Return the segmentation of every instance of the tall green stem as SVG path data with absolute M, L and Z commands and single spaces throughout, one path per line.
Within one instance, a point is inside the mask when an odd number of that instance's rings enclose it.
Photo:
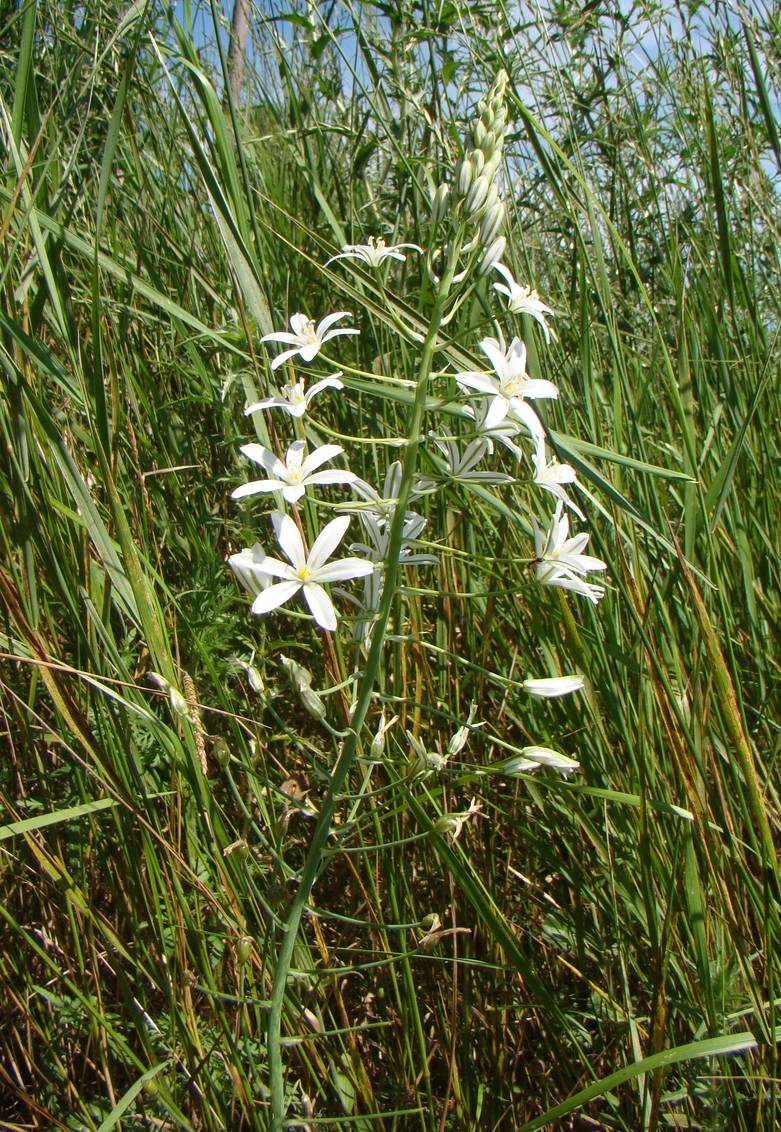
M 437 347 L 436 342 L 446 302 L 452 286 L 461 243 L 460 239 L 453 242 L 423 346 L 414 401 L 409 422 L 407 444 L 397 502 L 393 513 L 382 595 L 365 670 L 360 686 L 350 732 L 334 770 L 327 794 L 323 800 L 300 882 L 290 912 L 275 967 L 267 1035 L 272 1115 L 271 1132 L 282 1132 L 285 1115 L 284 1078 L 281 1051 L 281 1019 L 288 974 L 302 915 L 319 872 L 335 809 L 347 777 L 356 758 L 359 738 L 375 689 L 395 591 L 407 502 L 417 462 L 429 378 Z

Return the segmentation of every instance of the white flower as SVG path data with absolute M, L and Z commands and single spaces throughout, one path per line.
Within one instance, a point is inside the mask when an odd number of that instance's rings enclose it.
M 400 261 L 405 261 L 406 257 L 400 249 L 412 249 L 422 254 L 423 249 L 414 243 L 403 243 L 387 247 L 383 238 L 369 237 L 368 244 L 344 245 L 340 254 L 333 256 L 328 262 L 329 264 L 339 259 L 356 258 L 375 268 L 381 265 L 385 259 L 390 258 Z
M 536 557 L 536 577 L 542 584 L 574 591 L 586 597 L 596 605 L 604 594 L 604 588 L 584 581 L 582 576 L 590 571 L 606 569 L 606 563 L 596 558 L 582 553 L 589 540 L 589 534 L 579 534 L 569 539 L 569 518 L 562 515 L 563 502 L 559 501 L 544 541 L 534 516 L 532 516 Z
M 315 327 L 314 321 L 301 313 L 294 314 L 289 321 L 293 332 L 277 332 L 265 335 L 261 338 L 261 342 L 271 341 L 291 345 L 291 349 L 284 351 L 271 362 L 271 369 L 275 370 L 288 359 L 299 353 L 303 362 L 310 362 L 317 355 L 324 343 L 335 336 L 359 334 L 359 330 L 351 328 L 330 329 L 334 323 L 345 317 L 350 317 L 349 312 L 337 312 L 327 316 Z
M 584 687 L 584 677 L 577 675 L 541 678 L 527 678 L 522 685 L 524 691 L 533 696 L 543 698 L 554 698 L 570 694 L 580 690 Z
M 555 457 L 548 462 L 546 455 L 546 444 L 544 435 L 535 438 L 536 450 L 532 458 L 535 466 L 534 483 L 541 488 L 549 492 L 561 500 L 577 514 L 580 518 L 585 519 L 583 513 L 567 494 L 562 485 L 576 482 L 576 472 L 570 465 L 559 463 Z
M 327 560 L 338 546 L 345 534 L 350 521 L 350 516 L 342 516 L 329 522 L 317 537 L 307 557 L 301 536 L 292 517 L 276 511 L 272 518 L 279 544 L 290 563 L 266 556 L 260 568 L 266 574 L 283 580 L 264 589 L 258 594 L 252 606 L 252 613 L 258 615 L 270 612 L 286 602 L 302 589 L 306 602 L 318 625 L 329 631 L 335 630 L 337 622 L 334 606 L 322 583 L 346 580 L 370 574 L 374 568 L 370 562 L 352 557 L 328 564 Z
M 290 444 L 284 461 L 280 460 L 272 451 L 257 443 L 252 443 L 242 446 L 240 450 L 247 458 L 261 465 L 274 478 L 253 481 L 240 486 L 231 493 L 231 498 L 238 499 L 255 494 L 280 491 L 287 502 L 294 503 L 303 495 L 307 485 L 343 483 L 351 483 L 358 477 L 348 470 L 337 469 L 322 471 L 316 471 L 320 466 L 343 452 L 341 445 L 324 444 L 305 457 L 306 441 L 298 440 Z
M 527 287 L 519 285 L 515 280 L 510 270 L 503 263 L 493 262 L 492 267 L 501 273 L 507 281 L 507 285 L 500 283 L 494 283 L 494 289 L 508 298 L 508 309 L 513 313 L 529 315 L 541 325 L 547 344 L 553 332 L 549 328 L 545 316 L 554 314 L 553 310 L 542 301 L 537 291 Z
M 245 415 L 264 409 L 281 408 L 285 410 L 294 418 L 299 418 L 304 415 L 312 398 L 324 388 L 343 389 L 343 384 L 339 379 L 341 372 L 331 375 L 318 381 L 307 390 L 303 379 L 296 382 L 286 384 L 280 393 L 264 399 L 251 405 L 245 409 Z
M 534 437 L 544 434 L 537 415 L 526 402 L 524 398 L 558 398 L 558 391 L 551 381 L 529 378 L 526 372 L 527 351 L 525 345 L 518 338 L 514 338 L 509 347 L 505 347 L 504 339 L 500 339 L 486 338 L 479 344 L 495 369 L 495 375 L 471 371 L 456 374 L 456 381 L 465 389 L 471 389 L 493 398 L 482 426 L 487 430 L 492 430 L 511 414 L 528 428 Z

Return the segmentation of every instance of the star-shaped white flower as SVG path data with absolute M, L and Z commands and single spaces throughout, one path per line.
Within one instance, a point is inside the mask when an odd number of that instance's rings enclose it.
M 294 503 L 304 494 L 307 486 L 320 484 L 353 483 L 357 477 L 352 471 L 339 469 L 316 471 L 322 464 L 333 459 L 344 451 L 340 445 L 324 444 L 305 457 L 306 441 L 298 440 L 290 444 L 284 461 L 279 459 L 272 451 L 257 443 L 252 443 L 242 446 L 240 450 L 247 458 L 261 465 L 272 478 L 248 482 L 235 489 L 231 494 L 233 499 L 240 499 L 254 494 L 280 491 L 287 502 Z
M 585 581 L 583 576 L 590 571 L 606 570 L 606 562 L 582 553 L 589 540 L 589 534 L 579 534 L 569 539 L 569 520 L 567 516 L 562 517 L 563 502 L 559 501 L 544 540 L 533 515 L 532 522 L 534 533 L 536 560 L 536 577 L 542 584 L 570 590 L 586 597 L 596 605 L 604 595 L 604 588 Z
M 412 249 L 422 254 L 423 248 L 413 243 L 403 243 L 387 247 L 383 238 L 370 237 L 367 244 L 344 245 L 341 252 L 330 259 L 329 264 L 337 260 L 349 258 L 356 258 L 374 268 L 379 267 L 386 259 L 390 258 L 400 261 L 405 261 L 406 257 L 400 249 Z
M 531 379 L 526 372 L 527 349 L 517 336 L 507 348 L 501 339 L 486 338 L 479 344 L 494 368 L 495 374 L 469 371 L 454 375 L 459 385 L 466 390 L 473 390 L 493 398 L 482 427 L 487 430 L 493 429 L 510 414 L 527 426 L 535 437 L 544 433 L 537 415 L 526 402 L 525 398 L 558 398 L 558 390 L 552 382 L 542 379 Z
M 577 514 L 583 520 L 584 514 L 570 498 L 562 485 L 576 482 L 576 472 L 570 465 L 559 463 L 555 457 L 548 462 L 546 454 L 545 436 L 535 438 L 536 450 L 532 458 L 535 468 L 534 483 L 541 488 L 549 492 L 561 500 Z
M 281 408 L 288 412 L 292 418 L 301 418 L 307 410 L 311 399 L 324 388 L 343 389 L 343 384 L 339 379 L 341 371 L 336 374 L 331 375 L 318 381 L 307 389 L 303 379 L 293 383 L 288 383 L 282 388 L 281 393 L 273 395 L 252 404 L 245 409 L 245 415 L 264 409 Z
M 542 301 L 537 291 L 527 287 L 519 285 L 515 280 L 510 270 L 504 264 L 496 262 L 491 265 L 506 278 L 507 284 L 495 283 L 494 288 L 497 292 L 505 295 L 508 300 L 508 310 L 513 313 L 529 315 L 539 323 L 543 331 L 546 343 L 550 343 L 550 338 L 556 336 L 549 328 L 545 316 L 554 314 L 553 310 Z
M 280 512 L 275 512 L 272 519 L 279 544 L 289 562 L 266 556 L 260 568 L 265 574 L 282 580 L 259 592 L 252 606 L 252 613 L 258 615 L 270 612 L 283 604 L 302 590 L 306 602 L 318 625 L 329 632 L 336 629 L 337 615 L 330 597 L 322 584 L 365 576 L 373 572 L 373 563 L 354 557 L 347 558 L 331 563 L 327 562 L 345 535 L 350 520 L 350 516 L 341 516 L 328 523 L 319 534 L 307 556 L 298 528 L 291 517 Z
M 310 362 L 318 353 L 325 342 L 336 336 L 343 335 L 354 335 L 359 333 L 358 329 L 350 328 L 330 329 L 341 318 L 350 317 L 349 312 L 335 312 L 321 320 L 315 327 L 315 321 L 300 313 L 294 314 L 289 321 L 293 332 L 276 332 L 262 336 L 261 342 L 272 341 L 290 345 L 292 348 L 281 353 L 270 363 L 273 371 L 290 358 L 298 354 L 304 362 Z

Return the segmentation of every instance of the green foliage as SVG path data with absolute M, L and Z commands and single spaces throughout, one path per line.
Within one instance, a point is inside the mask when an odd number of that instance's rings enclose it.
M 519 315 L 532 375 L 555 379 L 563 395 L 545 417 L 560 456 L 576 466 L 589 503 L 592 549 L 609 563 L 608 594 L 598 609 L 533 585 L 524 491 L 450 482 L 433 456 L 421 462 L 439 484 L 426 505 L 435 571 L 410 572 L 391 613 L 402 643 L 383 653 L 378 678 L 391 727 L 379 765 L 369 755 L 381 712 L 372 698 L 354 764 L 335 801 L 333 828 L 296 940 L 280 1014 L 286 1109 L 298 1126 L 416 1129 L 562 1127 L 580 1111 L 601 1127 L 777 1128 L 778 789 L 781 580 L 779 573 L 779 23 L 776 9 L 758 4 L 740 18 L 723 4 L 547 4 L 544 15 L 511 5 L 421 2 L 257 4 L 242 105 L 227 105 L 216 7 L 95 4 L 0 3 L 0 366 L 0 698 L 4 754 L 0 766 L 0 1122 L 37 1127 L 263 1129 L 270 1127 L 269 1015 L 280 949 L 349 722 L 353 653 L 346 637 L 328 649 L 300 617 L 250 618 L 224 560 L 260 535 L 251 513 L 227 499 L 242 474 L 237 444 L 278 440 L 273 414 L 242 415 L 272 382 L 261 338 L 297 312 L 351 311 L 362 334 L 339 347 L 345 390 L 312 425 L 311 441 L 350 438 L 353 470 L 379 485 L 407 424 L 421 352 L 397 324 L 425 335 L 436 295 L 416 256 L 377 273 L 325 263 L 342 245 L 378 236 L 428 246 L 430 199 L 461 156 L 465 124 L 501 66 L 507 70 L 511 127 L 505 142 L 508 264 L 554 308 L 557 338 L 545 352 L 537 328 Z M 481 281 L 449 324 L 423 411 L 451 398 L 447 374 L 474 366 L 493 298 Z M 552 744 L 580 760 L 579 776 L 500 776 L 491 767 L 530 744 Z M 448 766 L 416 780 L 405 727 L 430 751 L 444 751 L 473 703 L 481 723 Z M 586 696 L 545 702 L 523 694 L 522 679 L 576 668 L 588 679 Z M 308 669 L 326 720 L 311 717 L 280 655 Z M 476 797 L 484 810 L 453 842 L 436 829 L 442 815 L 464 813 Z

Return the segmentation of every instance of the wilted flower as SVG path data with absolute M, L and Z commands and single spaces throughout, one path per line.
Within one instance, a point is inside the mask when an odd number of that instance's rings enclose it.
M 443 457 L 448 474 L 452 479 L 467 483 L 473 482 L 485 484 L 512 483 L 514 478 L 505 473 L 482 470 L 474 470 L 489 449 L 489 441 L 485 436 L 479 436 L 470 442 L 462 453 L 456 440 L 443 425 L 440 436 L 432 432 L 430 435 Z
M 494 288 L 497 292 L 505 295 L 508 300 L 508 310 L 513 313 L 528 315 L 537 321 L 542 328 L 546 341 L 550 342 L 552 332 L 547 323 L 545 315 L 553 315 L 553 310 L 542 301 L 537 291 L 527 287 L 519 285 L 515 280 L 510 269 L 500 262 L 494 262 L 492 266 L 503 275 L 508 283 L 495 283 Z
M 582 576 L 590 571 L 606 569 L 606 563 L 596 558 L 582 553 L 589 540 L 589 534 L 580 534 L 568 539 L 569 521 L 567 516 L 562 517 L 563 502 L 559 501 L 544 540 L 534 517 L 532 516 L 536 557 L 536 577 L 542 584 L 574 591 L 586 597 L 596 605 L 604 595 L 604 588 L 584 581 Z
M 294 314 L 289 321 L 293 332 L 276 332 L 265 335 L 261 338 L 262 342 L 274 341 L 289 345 L 293 348 L 284 351 L 271 362 L 271 369 L 275 370 L 288 359 L 299 353 L 304 362 L 310 362 L 318 353 L 325 342 L 338 335 L 354 335 L 359 333 L 358 329 L 350 328 L 329 329 L 340 319 L 350 317 L 349 312 L 337 312 L 323 318 L 316 327 L 314 321 L 301 313 Z
M 456 374 L 456 381 L 465 389 L 473 389 L 492 398 L 483 426 L 487 430 L 492 429 L 503 421 L 510 413 L 529 428 L 535 437 L 543 434 L 542 426 L 536 414 L 526 402 L 526 398 L 558 398 L 558 391 L 551 381 L 529 378 L 526 372 L 527 351 L 525 345 L 517 338 L 513 339 L 510 346 L 506 347 L 503 339 L 486 338 L 479 344 L 495 369 L 495 375 L 471 371 Z
M 547 461 L 545 439 L 544 435 L 535 438 L 536 450 L 532 458 L 535 466 L 535 472 L 534 481 L 536 485 L 554 495 L 568 506 L 583 520 L 584 516 L 582 512 L 567 494 L 562 485 L 576 482 L 576 472 L 571 466 L 559 463 L 554 456 L 553 460 Z
M 331 521 L 321 532 L 306 555 L 302 538 L 294 521 L 287 515 L 275 511 L 272 519 L 279 544 L 290 563 L 266 556 L 260 569 L 266 574 L 283 580 L 260 591 L 251 607 L 254 614 L 265 614 L 282 605 L 302 589 L 306 602 L 318 625 L 329 631 L 335 630 L 337 622 L 334 606 L 322 583 L 346 580 L 370 574 L 375 569 L 369 561 L 353 557 L 330 563 L 326 562 L 343 538 L 350 521 L 349 516 L 342 516 Z
M 445 813 L 433 824 L 437 833 L 450 836 L 454 842 L 459 837 L 465 823 L 475 816 L 481 814 L 482 803 L 473 798 L 468 811 Z
M 540 678 L 527 678 L 522 685 L 523 690 L 533 696 L 543 698 L 554 698 L 570 694 L 580 690 L 584 687 L 584 678 L 579 675 L 568 675 L 567 676 Z
M 230 556 L 228 563 L 240 584 L 254 597 L 271 584 L 269 574 L 263 569 L 267 558 L 265 551 L 259 543 L 255 543 L 251 548 L 246 548 Z
M 526 772 L 533 772 L 541 765 L 547 766 L 558 771 L 565 777 L 579 767 L 579 763 L 571 758 L 546 747 L 531 745 L 521 749 L 520 753 L 492 766 L 490 770 L 511 776 Z
M 235 500 L 256 494 L 280 491 L 287 502 L 294 503 L 304 494 L 307 486 L 321 484 L 351 483 L 357 478 L 352 471 L 339 469 L 316 471 L 320 466 L 343 452 L 341 445 L 322 445 L 305 457 L 306 441 L 298 440 L 290 444 L 284 461 L 279 459 L 272 451 L 257 443 L 252 443 L 242 446 L 240 450 L 247 458 L 261 465 L 273 478 L 253 481 L 236 488 L 231 494 Z
M 385 259 L 391 258 L 400 261 L 405 261 L 406 257 L 400 249 L 412 249 L 422 254 L 423 249 L 415 243 L 403 243 L 387 247 L 383 238 L 369 237 L 368 244 L 343 245 L 341 252 L 330 259 L 328 263 L 347 258 L 356 258 L 375 268 L 381 265 Z
M 245 415 L 264 409 L 281 408 L 285 410 L 294 418 L 302 417 L 305 413 L 312 398 L 324 388 L 343 389 L 343 384 L 339 379 L 340 372 L 319 380 L 307 390 L 303 379 L 296 382 L 284 385 L 280 394 L 274 395 L 252 404 L 245 409 Z

